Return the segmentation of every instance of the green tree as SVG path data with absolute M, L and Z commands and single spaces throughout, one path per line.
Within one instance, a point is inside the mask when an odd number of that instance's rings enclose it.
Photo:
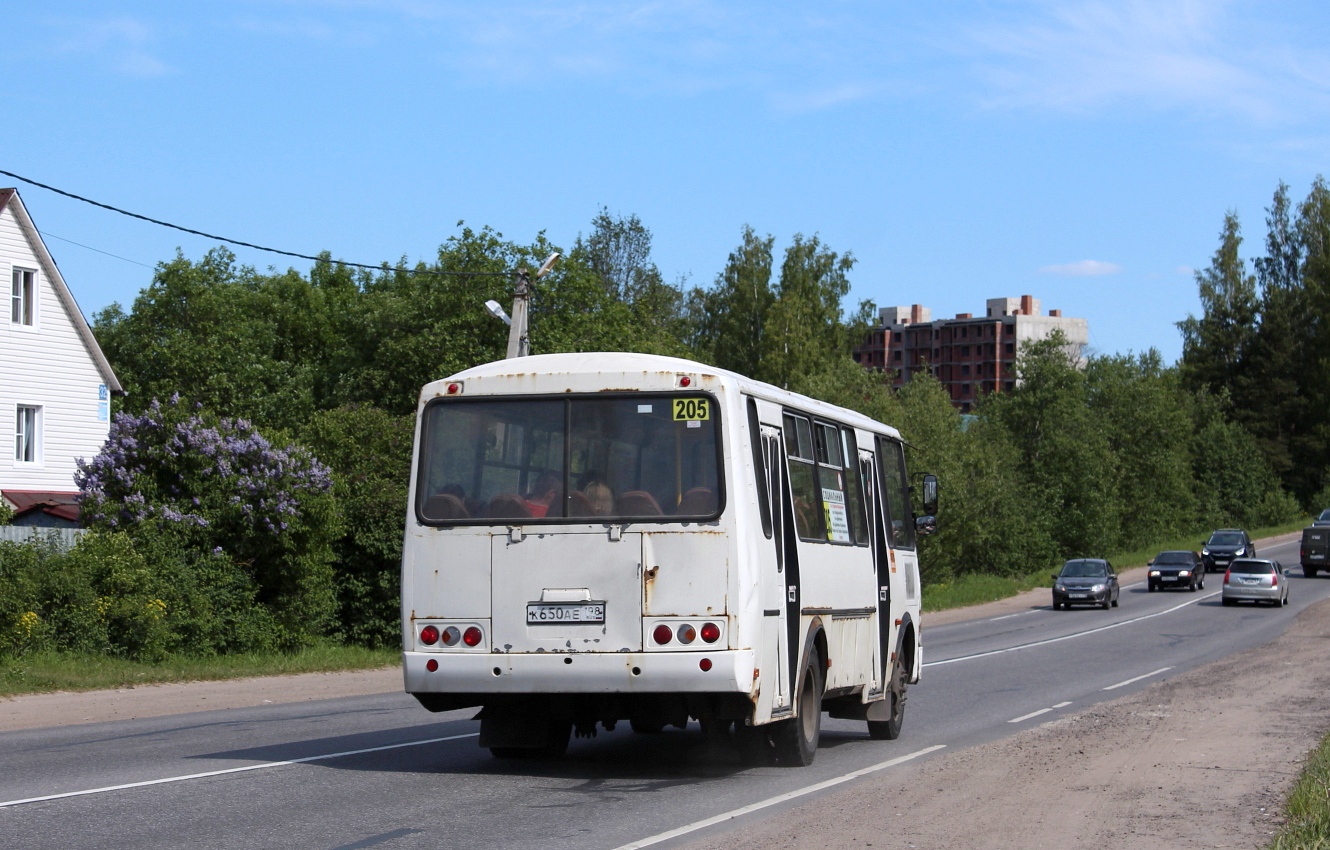
M 796 233 L 783 258 L 776 300 L 772 305 L 765 325 L 761 365 L 764 379 L 778 386 L 789 387 L 802 376 L 814 373 L 828 357 L 848 355 L 854 333 L 842 321 L 842 303 L 850 288 L 848 274 L 855 262 L 850 254 L 841 255 L 824 246 L 816 235 L 807 239 Z
M 1101 556 L 1116 547 L 1121 535 L 1121 506 L 1116 497 L 1119 484 L 1119 468 L 1106 432 L 1112 424 L 1104 422 L 1091 410 L 1086 376 L 1077 366 L 1078 358 L 1069 353 L 1065 337 L 1056 332 L 1048 339 L 1030 344 L 1017 358 L 1017 386 L 1012 392 L 992 396 L 984 408 L 1008 432 L 1015 443 L 1032 488 L 1057 517 L 1051 533 L 1059 551 L 1067 556 Z
M 138 296 L 129 315 L 116 303 L 96 315 L 95 330 L 100 344 L 130 393 L 123 401 L 126 410 L 142 411 L 151 399 L 180 394 L 189 401 L 279 427 L 289 427 L 306 418 L 316 407 L 314 357 L 326 347 L 325 322 L 319 295 L 294 271 L 270 278 L 236 266 L 231 252 L 218 248 L 195 264 L 178 255 L 173 261 L 159 265 L 150 286 Z
M 1120 355 L 1089 358 L 1086 373 L 1089 409 L 1094 419 L 1103 424 L 1109 449 L 1117 460 L 1117 491 L 1114 498 L 1120 507 L 1120 546 L 1137 548 L 1193 528 L 1197 510 L 1191 455 L 1193 425 L 1186 397 L 1173 370 L 1164 370 L 1159 352 L 1153 349 L 1139 356 Z
M 759 237 L 749 225 L 744 227 L 741 245 L 730 254 L 725 267 L 710 289 L 696 291 L 693 345 L 701 358 L 720 367 L 760 379 L 766 376 L 763 358 L 768 318 L 777 297 L 771 283 L 774 237 Z
M 350 406 L 317 413 L 300 432 L 301 440 L 332 468 L 335 494 L 343 519 L 344 532 L 334 545 L 336 556 L 334 572 L 342 636 L 365 646 L 391 646 L 400 641 L 400 571 L 413 433 L 413 416 L 395 415 L 368 406 Z
M 1219 245 L 1208 268 L 1195 274 L 1202 310 L 1201 317 L 1190 316 L 1177 324 L 1183 336 L 1183 354 L 1180 366 L 1184 382 L 1193 389 L 1208 388 L 1212 393 L 1224 388 L 1234 389 L 1243 377 L 1256 330 L 1257 302 L 1255 277 L 1247 271 L 1239 252 L 1242 241 L 1240 224 L 1236 211 L 1225 215 Z

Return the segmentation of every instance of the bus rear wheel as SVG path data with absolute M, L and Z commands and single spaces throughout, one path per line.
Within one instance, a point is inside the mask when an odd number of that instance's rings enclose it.
M 902 728 L 906 693 L 906 676 L 900 653 L 898 653 L 892 665 L 886 698 L 889 702 L 890 714 L 889 719 L 880 721 L 868 720 L 867 725 L 870 738 L 877 740 L 896 740 L 899 736 Z
M 784 766 L 807 766 L 813 763 L 820 738 L 822 683 L 819 655 L 815 652 L 810 652 L 809 658 L 799 679 L 800 685 L 797 700 L 798 713 L 796 717 L 780 722 L 771 734 L 777 760 Z

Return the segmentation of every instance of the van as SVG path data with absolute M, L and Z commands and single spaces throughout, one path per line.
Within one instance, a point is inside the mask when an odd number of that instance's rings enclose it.
M 1315 577 L 1320 570 L 1330 571 L 1330 566 L 1327 562 L 1330 558 L 1330 526 L 1312 526 L 1304 529 L 1300 550 L 1300 559 L 1304 575 L 1309 578 Z

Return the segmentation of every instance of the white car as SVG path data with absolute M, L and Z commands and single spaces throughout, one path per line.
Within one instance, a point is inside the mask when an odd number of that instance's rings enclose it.
M 1279 561 L 1266 559 L 1240 558 L 1233 561 L 1224 575 L 1221 599 L 1224 606 L 1235 605 L 1239 601 L 1265 602 L 1277 607 L 1289 604 L 1289 577 Z

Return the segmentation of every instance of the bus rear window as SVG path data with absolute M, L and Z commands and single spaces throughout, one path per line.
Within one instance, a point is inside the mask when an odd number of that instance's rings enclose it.
M 512 521 L 595 521 L 697 519 L 717 516 L 721 506 L 716 406 L 711 396 L 687 395 L 538 399 L 445 400 L 427 407 L 422 428 L 418 513 L 424 523 L 506 524 Z

